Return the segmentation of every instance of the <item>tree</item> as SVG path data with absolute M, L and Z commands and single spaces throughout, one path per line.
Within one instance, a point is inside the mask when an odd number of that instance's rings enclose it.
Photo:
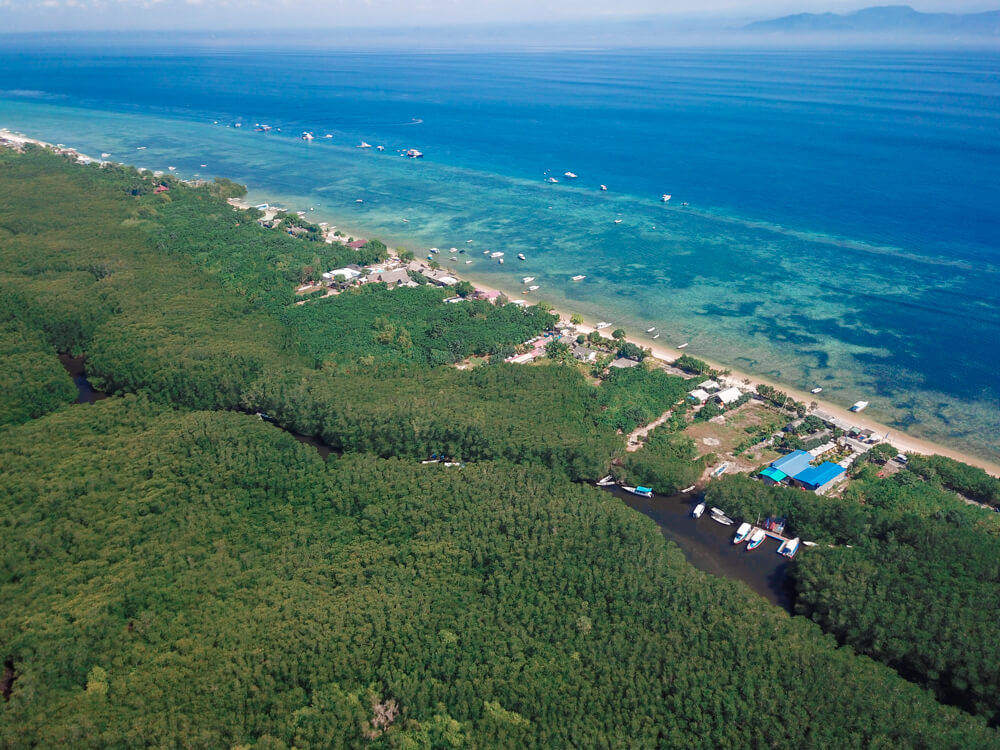
M 399 259 L 407 262 L 415 260 L 415 255 L 413 252 L 402 247 L 398 247 L 397 250 L 397 255 Z
M 547 357 L 560 361 L 566 361 L 571 355 L 571 349 L 569 345 L 564 342 L 557 340 L 553 340 L 548 343 L 545 348 Z
M 579 325 L 583 323 L 583 319 L 581 315 L 577 314 L 573 314 L 570 318 L 570 323 L 574 325 Z
M 612 338 L 618 341 L 623 341 L 626 337 L 626 333 L 624 329 L 615 329 L 612 333 Z
M 464 280 L 457 283 L 453 288 L 458 296 L 465 298 L 474 293 L 475 287 L 469 282 Z

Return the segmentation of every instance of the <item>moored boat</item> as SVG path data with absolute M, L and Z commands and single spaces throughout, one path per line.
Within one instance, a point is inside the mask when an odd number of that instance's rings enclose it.
M 613 476 L 609 474 L 596 482 L 597 486 L 610 486 L 615 484 L 615 480 Z
M 747 543 L 747 551 L 755 549 L 761 545 L 765 539 L 766 535 L 763 529 L 757 528 L 755 527 L 748 538 Z
M 689 344 L 689 342 L 686 342 L 681 344 L 676 347 L 678 350 L 686 348 Z
M 738 528 L 732 540 L 733 544 L 739 544 L 746 540 L 747 537 L 750 533 L 753 527 L 748 522 L 743 522 Z
M 661 202 L 665 203 L 669 202 L 672 196 L 669 194 L 663 194 L 661 198 Z
M 823 390 L 821 387 L 818 387 L 811 389 L 811 393 L 815 394 L 819 393 Z
M 536 278 L 532 276 L 527 276 L 522 279 L 522 283 L 527 284 L 528 284 Z
M 850 411 L 855 412 L 859 412 L 864 410 L 870 403 L 866 401 L 858 401 L 850 407 Z
M 640 486 L 633 487 L 629 486 L 623 486 L 622 489 L 636 495 L 651 498 L 653 494 L 652 488 Z
M 600 187 L 601 191 L 607 191 L 607 186 L 603 184 L 601 184 Z
M 725 515 L 725 513 L 719 508 L 714 507 L 710 509 L 710 513 L 713 520 L 721 524 L 726 526 L 734 524 L 734 520 Z
M 580 281 L 586 278 L 586 277 L 587 276 L 578 274 L 572 277 L 571 278 L 572 281 Z
M 800 539 L 797 537 L 790 540 L 786 540 L 782 542 L 777 551 L 780 555 L 790 558 L 794 557 L 799 547 Z
M 558 183 L 557 179 L 553 177 L 546 178 L 546 182 L 551 184 Z
M 372 145 L 362 140 L 358 147 L 359 148 L 364 149 L 368 149 L 372 148 Z
M 525 261 L 526 259 L 525 255 L 522 253 L 518 253 L 517 257 L 518 257 L 519 260 Z
M 564 177 L 568 178 L 569 179 L 575 179 L 579 176 L 577 174 L 568 171 L 564 173 Z
M 690 492 L 695 489 L 696 485 L 692 485 L 688 487 L 687 487 L 682 490 L 681 489 L 681 494 Z
M 699 502 L 693 509 L 691 515 L 696 519 L 701 517 L 705 511 L 706 505 L 704 502 Z

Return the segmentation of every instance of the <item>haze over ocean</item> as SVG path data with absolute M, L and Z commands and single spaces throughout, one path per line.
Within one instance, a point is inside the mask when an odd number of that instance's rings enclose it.
M 845 405 L 868 399 L 873 418 L 991 459 L 1000 459 L 1000 201 L 1000 54 L 981 52 L 750 52 L 688 51 L 417 54 L 185 49 L 173 53 L 37 48 L 0 51 L 0 126 L 153 170 L 176 166 L 179 177 L 222 175 L 249 184 L 253 200 L 277 202 L 362 233 L 419 250 L 432 246 L 464 248 L 455 271 L 516 292 L 524 275 L 535 275 L 541 298 L 639 332 L 655 325 L 667 345 L 690 341 L 689 351 L 802 388 L 823 387 L 823 397 Z M 426 153 L 423 160 L 401 159 L 396 150 L 414 147 Z M 486 248 L 507 253 L 502 267 L 481 254 Z M 383 153 L 355 148 L 362 140 L 387 147 Z M 283 132 L 254 133 L 258 121 Z M 310 144 L 298 138 L 307 129 L 317 136 Z

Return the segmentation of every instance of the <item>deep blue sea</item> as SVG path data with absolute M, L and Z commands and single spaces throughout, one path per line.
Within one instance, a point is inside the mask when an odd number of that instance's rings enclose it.
M 522 276 L 533 275 L 545 300 L 639 333 L 654 325 L 666 345 L 690 341 L 689 352 L 803 388 L 822 386 L 824 397 L 844 405 L 868 399 L 871 415 L 909 432 L 998 460 L 1000 449 L 1000 55 L 986 52 L 670 51 L 507 53 L 372 53 L 200 48 L 148 52 L 34 47 L 0 49 L 0 126 L 153 170 L 175 166 L 178 176 L 226 176 L 249 184 L 252 199 L 312 211 L 311 218 L 415 249 L 462 247 L 456 271 L 520 294 Z M 488 261 L 483 249 L 506 251 L 504 266 Z M 421 161 L 399 157 L 407 147 L 425 152 Z M 254 133 L 253 124 L 265 123 L 282 132 Z M 362 140 L 386 150 L 356 148 Z

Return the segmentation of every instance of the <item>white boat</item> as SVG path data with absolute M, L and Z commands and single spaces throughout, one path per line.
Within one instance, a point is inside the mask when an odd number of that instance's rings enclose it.
M 677 348 L 678 350 L 686 348 L 689 344 L 690 343 L 686 342 L 682 344 L 677 346 Z
M 332 139 L 334 135 L 330 134 L 325 134 L 323 137 L 323 138 L 328 139 Z
M 137 147 L 136 150 L 144 150 L 148 147 L 142 146 L 141 147 Z
M 528 276 L 523 278 L 522 281 L 523 284 L 527 284 L 534 280 L 536 278 L 532 276 Z
M 640 486 L 632 487 L 623 485 L 622 489 L 633 494 L 649 498 L 653 497 L 653 492 L 652 488 Z
M 739 544 L 746 540 L 747 537 L 750 533 L 753 527 L 748 522 L 743 522 L 737 529 L 732 541 L 733 544 Z
M 656 334 L 652 337 L 654 340 L 659 338 L 660 336 L 660 334 Z
M 614 222 L 616 225 L 622 223 L 622 219 L 615 219 Z
M 665 203 L 669 202 L 672 196 L 669 194 L 663 194 L 661 198 L 661 202 Z
M 815 394 L 819 393 L 823 390 L 821 387 L 818 387 L 811 389 L 811 393 Z
M 361 204 L 364 202 L 363 199 L 356 199 L 355 203 Z
M 721 509 L 714 507 L 710 510 L 711 519 L 719 523 L 727 526 L 735 524 L 734 520 L 725 515 Z
M 705 511 L 706 505 L 704 502 L 699 502 L 693 509 L 691 515 L 696 519 L 701 517 Z
M 358 148 L 364 149 L 368 149 L 372 148 L 372 145 L 364 141 L 363 141 L 359 144 Z
M 764 530 L 756 527 L 751 533 L 747 541 L 747 550 L 749 551 L 757 548 L 762 544 L 766 537 Z
M 612 324 L 607 322 L 602 321 L 602 322 L 597 323 L 596 327 L 595 325 L 595 330 L 600 330 L 608 327 Z
M 111 154 L 106 152 L 102 153 L 101 154 L 101 158 L 104 159 L 105 159 L 111 156 Z
M 174 166 L 168 166 L 168 170 L 173 171 L 177 170 L 176 169 L 176 167 Z
M 437 254 L 438 252 L 439 254 L 439 249 L 435 247 L 431 247 L 430 249 L 429 247 L 429 252 Z
M 423 153 L 416 149 L 411 148 L 406 151 L 405 154 L 408 158 L 423 158 Z
M 207 166 L 207 164 L 201 164 L 200 167 L 202 168 L 206 168 Z
M 850 411 L 855 412 L 859 412 L 864 410 L 870 403 L 866 401 L 858 401 L 850 407 Z
M 656 330 L 655 327 L 650 327 L 652 328 L 647 329 L 647 333 L 651 333 Z
M 607 475 L 595 483 L 599 486 L 610 486 L 615 484 L 614 476 L 610 475 Z
M 682 490 L 681 491 L 682 494 L 687 493 L 695 489 L 696 485 L 692 485 Z
M 540 288 L 539 287 L 538 285 L 532 285 L 528 287 L 528 291 L 535 291 Z
M 517 258 L 523 261 L 527 260 L 524 254 L 522 253 L 518 253 Z
M 572 172 L 566 171 L 563 176 L 569 179 L 575 179 L 579 176 L 578 175 Z
M 558 181 L 555 177 L 550 177 L 546 179 L 547 184 L 548 183 L 552 183 L 553 184 L 558 182 Z
M 790 558 L 794 557 L 798 549 L 801 540 L 797 537 L 796 538 L 782 542 L 777 551 L 781 555 Z
M 606 185 L 602 184 L 600 186 L 601 191 L 607 191 L 608 189 Z
M 473 241 L 472 239 L 468 239 L 467 238 L 466 243 L 472 243 Z
M 376 145 L 376 150 L 381 152 L 385 150 L 385 147 L 382 145 L 378 145 L 377 147 Z
M 488 250 L 484 250 L 483 253 L 485 255 L 489 255 L 490 253 L 491 252 L 487 249 Z
M 502 258 L 498 259 L 498 264 L 504 264 L 504 260 L 505 259 Z
M 302 137 L 301 135 L 302 140 L 311 141 L 314 139 L 314 135 L 310 132 L 303 132 Z
M 576 275 L 572 277 L 571 276 L 571 280 L 575 282 L 577 281 L 581 281 L 587 277 L 584 275 Z
M 466 260 L 465 263 L 468 264 L 472 264 L 473 261 L 471 260 Z
M 457 253 L 458 251 L 458 249 L 454 247 L 453 247 L 448 251 L 451 253 Z
M 499 258 L 504 256 L 504 252 L 494 252 L 490 254 L 491 259 L 492 258 Z

